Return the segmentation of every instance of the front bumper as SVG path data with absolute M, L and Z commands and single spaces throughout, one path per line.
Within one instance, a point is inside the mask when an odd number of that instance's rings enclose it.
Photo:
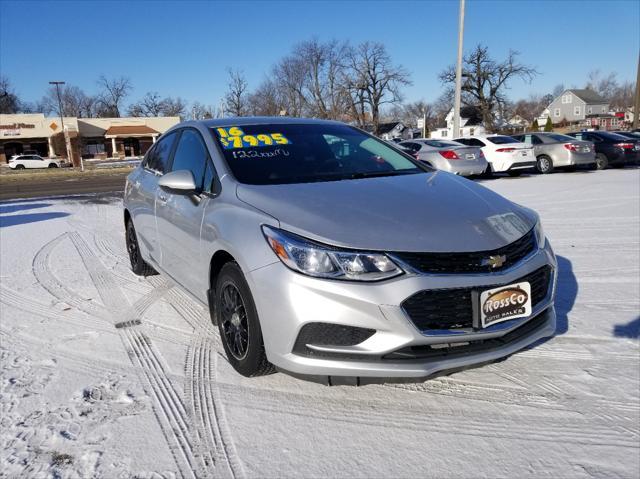
M 298 375 L 371 378 L 423 378 L 444 370 L 456 369 L 491 361 L 511 354 L 543 338 L 554 335 L 556 318 L 553 303 L 557 267 L 554 253 L 547 241 L 545 248 L 537 250 L 512 267 L 497 273 L 442 275 L 408 274 L 379 283 L 362 283 L 321 280 L 295 273 L 278 262 L 250 272 L 247 276 L 259 314 L 267 357 L 279 369 Z M 481 331 L 419 331 L 400 305 L 403 301 L 417 292 L 430 289 L 493 287 L 497 284 L 509 284 L 546 265 L 551 266 L 552 272 L 547 296 L 535 306 L 530 317 L 507 321 Z M 315 348 L 319 354 L 315 356 L 305 356 L 293 352 L 298 334 L 304 325 L 312 322 L 327 323 L 375 330 L 375 334 L 355 346 L 327 346 Z M 434 357 L 397 360 L 384 357 L 410 347 L 467 343 L 506 337 L 535 319 L 538 325 L 512 340 L 488 349 L 471 348 L 467 355 L 462 348 L 453 348 L 454 354 Z

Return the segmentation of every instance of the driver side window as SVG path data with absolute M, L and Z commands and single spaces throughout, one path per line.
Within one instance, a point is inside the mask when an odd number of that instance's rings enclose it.
M 212 168 L 207 149 L 199 133 L 195 129 L 187 128 L 182 131 L 174 156 L 171 171 L 187 170 L 192 172 L 197 187 L 199 191 L 210 191 L 211 186 Z

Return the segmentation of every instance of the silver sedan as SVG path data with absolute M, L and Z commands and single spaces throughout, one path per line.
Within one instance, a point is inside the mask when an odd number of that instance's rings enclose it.
M 555 333 L 554 300 L 557 262 L 536 213 L 474 183 L 428 167 L 365 132 L 342 123 L 303 119 L 250 117 L 184 122 L 164 133 L 129 177 L 125 186 L 123 220 L 131 268 L 139 276 L 160 272 L 208 308 L 231 366 L 244 376 L 254 376 L 278 370 L 333 384 L 360 384 L 385 378 L 423 378 L 443 370 L 457 369 L 502 358 Z
M 412 155 L 419 160 L 434 168 L 463 176 L 477 175 L 483 173 L 487 168 L 488 164 L 481 149 L 476 147 L 471 147 L 452 141 L 429 139 L 415 139 L 401 142 L 400 145 L 410 150 Z
M 544 174 L 553 172 L 554 168 L 563 167 L 575 168 L 577 166 L 595 166 L 596 160 L 596 154 L 594 146 L 591 142 L 579 140 L 570 136 L 549 132 L 536 132 L 511 136 L 514 138 L 533 147 L 536 160 L 536 170 L 540 173 Z

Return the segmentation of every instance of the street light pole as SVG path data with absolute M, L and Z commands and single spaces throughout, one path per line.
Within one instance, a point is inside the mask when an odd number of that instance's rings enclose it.
M 636 87 L 634 107 L 632 127 L 635 129 L 638 128 L 639 123 L 640 111 L 640 55 L 639 53 L 638 62 L 637 74 Z
M 48 84 L 55 85 L 59 106 L 59 110 L 61 125 L 62 130 L 68 157 L 68 160 L 73 163 L 73 159 L 71 153 L 70 143 L 69 139 L 68 132 L 65 128 L 63 119 L 64 115 L 61 98 L 60 91 L 60 85 L 64 85 L 66 83 L 63 81 L 50 81 Z
M 459 20 L 458 39 L 457 66 L 456 67 L 455 94 L 454 99 L 453 132 L 452 137 L 454 138 L 460 135 L 460 114 L 461 92 L 462 62 L 463 42 L 464 22 L 465 0 L 460 0 Z

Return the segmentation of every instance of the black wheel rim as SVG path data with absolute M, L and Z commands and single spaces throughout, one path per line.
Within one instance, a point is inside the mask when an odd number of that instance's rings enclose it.
M 131 264 L 133 268 L 137 267 L 139 260 L 139 252 L 135 230 L 131 224 L 127 229 L 127 248 L 129 255 Z
M 235 358 L 239 360 L 243 359 L 247 356 L 249 335 L 248 320 L 245 305 L 239 292 L 235 285 L 228 283 L 222 287 L 220 294 L 221 316 L 224 339 L 228 349 Z

